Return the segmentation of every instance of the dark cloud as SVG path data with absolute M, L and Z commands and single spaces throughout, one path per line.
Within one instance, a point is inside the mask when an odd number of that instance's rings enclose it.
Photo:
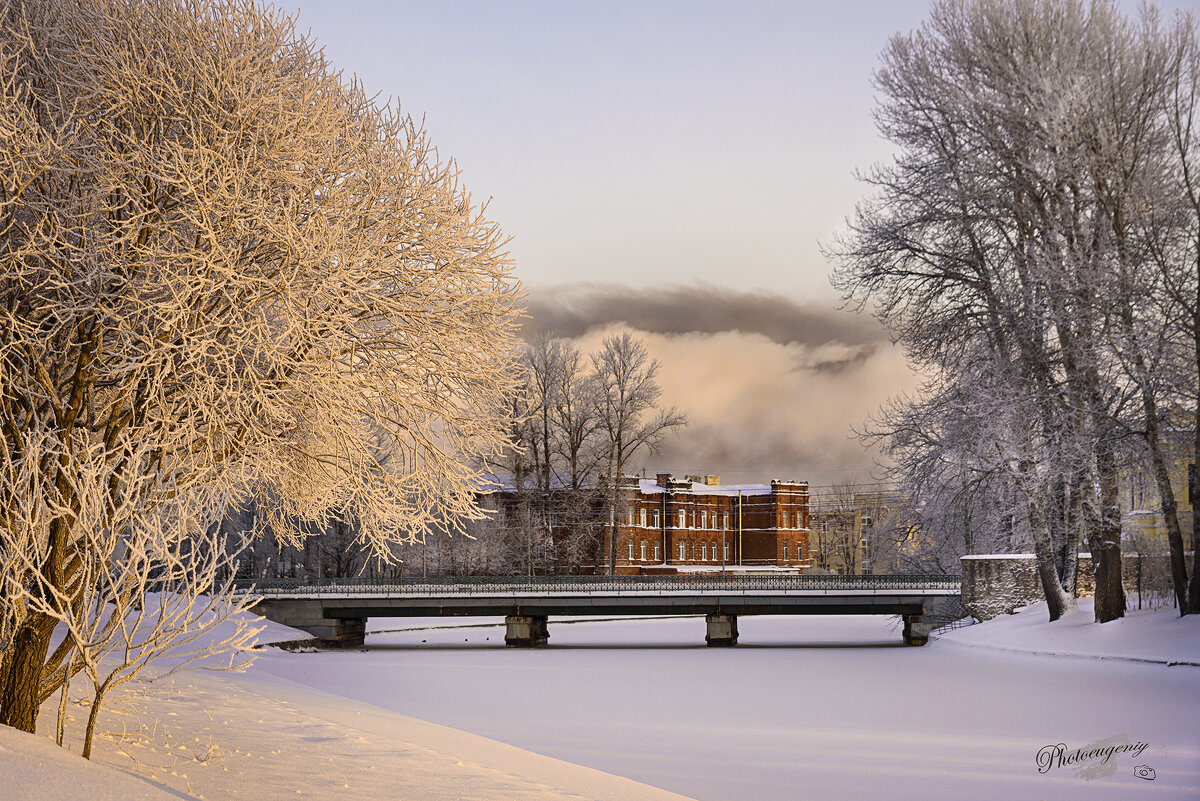
M 877 352 L 877 344 L 871 343 L 858 346 L 852 349 L 852 353 L 843 357 L 816 358 L 804 361 L 798 368 L 826 374 L 837 374 L 862 367 Z
M 833 342 L 858 347 L 856 354 L 840 365 L 832 363 L 814 368 L 834 371 L 854 366 L 869 358 L 877 345 L 887 342 L 887 335 L 873 318 L 814 304 L 799 303 L 779 295 L 754 292 L 737 292 L 710 286 L 647 289 L 605 284 L 575 284 L 551 289 L 531 290 L 522 335 L 528 338 L 544 333 L 575 339 L 594 329 L 621 322 L 638 331 L 668 335 L 737 332 L 762 335 L 777 343 L 816 346 Z

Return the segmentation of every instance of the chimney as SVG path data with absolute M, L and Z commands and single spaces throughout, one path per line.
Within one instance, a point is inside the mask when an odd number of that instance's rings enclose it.
M 707 486 L 720 486 L 720 476 L 712 475 L 705 475 L 703 483 Z

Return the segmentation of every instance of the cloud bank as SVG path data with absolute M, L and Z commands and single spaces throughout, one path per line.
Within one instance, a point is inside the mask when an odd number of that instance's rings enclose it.
M 576 285 L 531 293 L 524 336 L 547 333 L 572 339 L 585 353 L 598 349 L 604 337 L 627 327 L 643 338 L 652 356 L 661 362 L 662 404 L 676 406 L 689 415 L 689 425 L 667 442 L 661 455 L 640 457 L 646 470 L 720 474 L 726 483 L 781 478 L 827 484 L 846 479 L 869 480 L 875 460 L 852 435 L 892 395 L 914 389 L 919 381 L 877 322 L 868 317 L 759 293 L 731 293 L 711 287 L 644 290 L 608 285 Z
M 633 329 L 656 334 L 709 334 L 734 331 L 761 335 L 777 343 L 816 345 L 834 342 L 852 346 L 872 345 L 888 341 L 885 333 L 873 319 L 815 304 L 799 303 L 783 296 L 757 292 L 738 292 L 708 285 L 646 289 L 608 284 L 575 284 L 531 292 L 524 330 L 526 336 L 548 333 L 567 338 L 576 338 L 595 328 L 622 322 Z

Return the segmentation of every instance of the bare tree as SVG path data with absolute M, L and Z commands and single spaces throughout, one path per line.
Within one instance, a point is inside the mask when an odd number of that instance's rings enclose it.
M 554 412 L 559 403 L 557 398 L 564 366 L 564 341 L 541 334 L 524 348 L 522 360 L 526 372 L 529 395 L 528 404 L 531 414 L 530 424 L 537 489 L 544 494 L 549 493 L 554 483 L 552 479 L 554 457 L 558 455 L 554 434 Z
M 501 448 L 500 403 L 513 379 L 506 365 L 517 299 L 501 233 L 471 202 L 452 163 L 439 162 L 425 134 L 394 106 L 377 106 L 356 83 L 345 83 L 286 16 L 248 1 L 15 0 L 0 7 L 0 426 L 12 470 L 0 476 L 0 528 L 6 629 L 0 668 L 0 721 L 32 732 L 44 681 L 54 674 L 51 635 L 79 601 L 92 531 L 146 532 L 114 515 L 133 492 L 145 520 L 161 505 L 199 496 L 255 497 L 260 514 L 282 536 L 304 536 L 294 521 L 325 521 L 336 510 L 358 520 L 363 538 L 381 554 L 449 511 L 453 520 L 476 517 L 474 456 Z M 32 563 L 8 560 L 17 547 L 39 555 Z
M 856 531 L 855 491 L 857 486 L 854 482 L 844 481 L 835 484 L 819 494 L 813 494 L 812 535 L 809 548 L 816 567 L 849 575 L 862 573 L 862 551 Z
M 657 382 L 659 363 L 650 357 L 643 343 L 626 332 L 605 338 L 600 352 L 591 355 L 597 390 L 597 408 L 602 430 L 605 436 L 604 449 L 608 464 L 609 532 L 607 555 L 609 573 L 616 571 L 616 519 L 618 514 L 620 481 L 628 461 L 641 449 L 656 453 L 664 436 L 673 429 L 687 424 L 686 416 L 673 407 L 667 410 L 658 410 L 656 406 L 661 391 Z
M 559 371 L 554 394 L 554 422 L 558 438 L 558 446 L 565 465 L 565 471 L 569 476 L 569 487 L 574 491 L 582 490 L 593 476 L 600 458 L 597 437 L 602 429 L 599 413 L 598 383 L 595 376 L 586 370 L 581 352 L 569 342 L 563 341 Z
M 1150 342 L 1114 350 L 1114 340 L 1155 319 L 1142 283 L 1148 266 L 1138 227 L 1156 207 L 1150 189 L 1162 185 L 1169 172 L 1156 99 L 1162 96 L 1164 59 L 1155 42 L 1152 11 L 1137 28 L 1105 2 L 948 0 L 934 3 L 929 21 L 918 33 L 893 38 L 876 78 L 883 97 L 878 117 L 882 131 L 903 149 L 896 163 L 870 173 L 882 196 L 859 210 L 843 247 L 837 281 L 851 299 L 878 301 L 880 314 L 920 364 L 936 375 L 920 401 L 927 419 L 949 413 L 975 442 L 993 444 L 993 455 L 972 453 L 978 468 L 1003 474 L 1022 498 L 1052 619 L 1071 603 L 1072 560 L 1055 558 L 1076 534 L 1089 544 L 1096 568 L 1096 618 L 1102 622 L 1124 615 L 1116 454 L 1127 431 L 1127 408 L 1154 369 Z
M 1153 96 L 1161 102 L 1169 142 L 1170 166 L 1155 196 L 1154 213 L 1149 220 L 1142 223 L 1153 263 L 1158 266 L 1167 309 L 1163 316 L 1165 324 L 1151 329 L 1180 335 L 1184 354 L 1180 364 L 1165 377 L 1175 385 L 1167 397 L 1191 410 L 1192 464 L 1200 467 L 1200 39 L 1195 18 L 1189 15 L 1177 17 L 1161 43 L 1167 53 L 1164 91 Z M 1189 582 L 1183 551 L 1182 534 L 1170 521 L 1177 516 L 1169 478 L 1163 475 L 1160 438 L 1154 408 L 1143 403 L 1147 423 L 1145 434 L 1168 527 L 1172 582 L 1181 613 L 1200 613 L 1200 515 L 1192 515 L 1193 566 Z M 1190 497 L 1197 498 L 1199 489 L 1189 476 Z M 1173 226 L 1159 224 L 1162 218 L 1175 222 Z

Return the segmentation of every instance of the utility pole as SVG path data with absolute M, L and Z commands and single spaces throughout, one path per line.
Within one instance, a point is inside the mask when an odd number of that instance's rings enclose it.
M 743 567 L 743 530 L 742 507 L 742 493 L 740 489 L 738 491 L 738 565 Z
M 725 524 L 725 520 L 723 517 L 721 521 L 722 539 L 721 543 L 722 545 L 722 573 L 724 576 L 727 572 L 726 562 L 727 540 L 727 527 Z

